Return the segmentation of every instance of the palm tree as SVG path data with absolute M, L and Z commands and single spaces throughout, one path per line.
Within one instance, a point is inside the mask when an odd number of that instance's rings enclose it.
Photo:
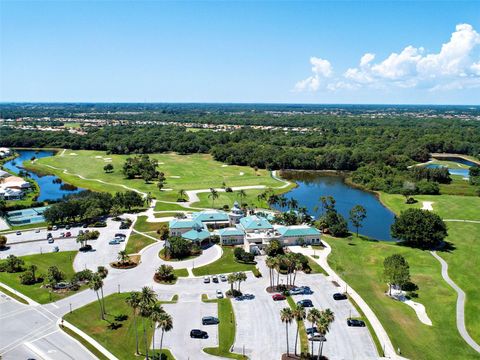
M 130 258 L 125 250 L 122 250 L 118 252 L 117 261 L 118 259 L 121 264 L 125 264 L 125 262 Z
M 270 287 L 273 288 L 274 284 L 274 280 L 273 273 L 276 262 L 275 258 L 268 256 L 265 261 L 266 265 L 269 269 L 270 281 Z
M 288 205 L 288 201 L 284 196 L 280 196 L 278 200 L 278 202 L 279 206 L 283 209 L 284 208 Z
M 102 280 L 104 279 L 106 278 L 108 274 L 108 270 L 106 267 L 102 266 L 98 266 L 97 269 L 97 273 Z M 105 314 L 106 312 L 106 308 L 104 299 L 103 286 L 103 281 L 102 281 L 102 286 L 100 287 L 101 297 L 103 306 L 103 310 Z
M 186 196 L 187 195 L 185 190 L 184 189 L 180 189 L 178 192 L 179 199 L 184 200 L 184 199 Z
M 230 284 L 231 288 L 231 292 L 233 296 L 234 289 L 233 288 L 234 284 L 237 280 L 237 275 L 236 273 L 232 273 L 228 275 L 227 280 L 228 284 Z
M 140 304 L 140 293 L 136 291 L 134 291 L 129 294 L 125 301 L 126 301 L 127 305 L 128 305 L 132 308 L 134 321 L 135 334 L 136 342 L 136 353 L 138 356 L 139 352 L 138 336 L 137 317 L 137 309 L 139 308 Z
M 219 196 L 218 191 L 213 188 L 210 188 L 210 194 L 207 196 L 212 199 L 212 208 L 214 208 L 214 203 L 216 199 L 218 199 Z
M 289 354 L 289 344 L 288 331 L 288 327 L 294 318 L 292 310 L 289 308 L 284 308 L 280 311 L 280 315 L 282 323 L 285 323 L 286 327 L 286 335 L 287 353 L 287 357 Z
M 101 278 L 98 274 L 94 274 L 92 278 L 89 283 L 89 288 L 96 292 L 98 302 L 99 302 L 101 313 L 101 320 L 105 320 L 104 314 L 104 310 L 103 305 L 98 292 L 103 286 L 103 282 Z
M 35 265 L 34 264 L 30 265 L 28 269 L 29 269 L 32 274 L 33 282 L 36 283 L 36 270 L 39 268 Z
M 330 325 L 334 320 L 334 316 L 333 312 L 329 309 L 324 310 L 326 311 L 322 311 L 320 316 L 316 323 L 317 328 L 318 332 L 324 336 L 329 332 Z M 322 356 L 323 350 L 323 341 L 321 341 L 320 347 L 317 359 L 320 360 Z
M 247 279 L 247 277 L 245 273 L 243 272 L 238 272 L 236 275 L 236 279 L 238 282 L 238 290 L 241 294 L 240 286 L 241 282 L 248 280 Z
M 155 354 L 155 331 L 157 326 L 157 322 L 159 322 L 161 318 L 161 317 L 164 313 L 164 309 L 162 307 L 159 303 L 156 303 L 151 306 L 150 313 L 150 319 L 152 322 L 153 331 L 152 342 L 152 349 Z
M 173 329 L 173 321 L 171 316 L 165 312 L 164 312 L 158 321 L 158 327 L 162 330 L 160 344 L 160 352 L 162 351 L 163 347 L 163 342 L 164 332 L 167 332 Z
M 298 305 L 294 308 L 293 313 L 293 315 L 297 323 L 296 335 L 295 342 L 295 355 L 297 355 L 297 346 L 298 342 L 299 330 L 300 322 L 304 320 L 306 316 L 306 312 L 303 306 L 299 305 Z
M 142 316 L 142 320 L 144 340 L 146 356 L 147 360 L 149 359 L 149 355 L 147 339 L 146 332 L 145 319 L 149 319 L 152 307 L 157 301 L 157 296 L 153 289 L 146 286 L 141 289 L 140 295 L 140 315 Z
M 288 205 L 290 209 L 290 210 L 294 210 L 298 208 L 298 201 L 296 199 L 292 198 L 289 200 L 288 201 Z
M 242 204 L 244 199 L 247 195 L 246 192 L 243 190 L 239 190 L 238 195 L 240 199 L 240 200 Z
M 311 327 L 313 327 L 321 316 L 321 312 L 317 309 L 314 308 L 310 310 L 309 311 L 306 318 L 311 324 Z M 313 339 L 312 337 L 311 344 L 311 351 L 312 357 L 314 352 L 313 343 Z
M 272 194 L 274 195 L 269 196 L 267 200 L 268 205 L 271 207 L 277 204 L 278 204 L 279 200 L 279 199 L 278 195 Z

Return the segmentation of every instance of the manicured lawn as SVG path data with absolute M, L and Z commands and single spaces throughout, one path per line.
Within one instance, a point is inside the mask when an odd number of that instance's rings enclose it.
M 209 302 L 217 302 L 218 306 L 218 317 L 220 321 L 218 326 L 219 346 L 215 347 L 205 348 L 204 351 L 209 354 L 234 359 L 247 359 L 247 357 L 240 354 L 231 353 L 230 350 L 235 340 L 236 324 L 235 316 L 231 301 L 228 297 L 223 299 L 207 300 Z
M 63 169 L 67 169 L 68 173 L 79 174 L 89 179 L 97 179 L 114 184 L 123 184 L 143 192 L 149 192 L 158 199 L 173 201 L 177 200 L 179 190 L 206 189 L 213 187 L 221 187 L 223 182 L 228 186 L 263 185 L 275 187 L 282 184 L 274 180 L 266 170 L 259 170 L 255 172 L 253 168 L 241 166 L 225 166 L 221 163 L 213 160 L 211 156 L 207 154 L 180 155 L 171 153 L 161 154 L 150 154 L 150 157 L 159 161 L 158 170 L 164 172 L 167 180 L 165 188 L 172 191 L 159 191 L 154 182 L 147 184 L 141 179 L 126 180 L 121 170 L 127 155 L 108 155 L 103 151 L 74 150 L 67 150 L 63 156 L 58 155 L 40 159 L 30 166 L 58 176 L 70 184 L 93 190 L 111 192 L 126 190 L 120 186 L 108 185 L 96 181 L 84 180 L 72 175 L 63 173 Z M 103 168 L 108 162 L 114 166 L 114 171 L 108 174 L 104 173 Z M 61 169 L 61 170 L 49 168 L 48 165 Z
M 131 308 L 124 302 L 129 293 L 112 294 L 105 298 L 105 302 L 107 311 L 106 321 L 101 320 L 99 312 L 99 305 L 97 301 L 91 303 L 65 315 L 65 319 L 89 335 L 101 344 L 119 359 L 132 360 L 141 358 L 135 355 L 135 330 L 133 317 Z M 139 337 L 139 349 L 142 354 L 145 354 L 145 348 L 143 344 L 143 330 L 141 318 L 137 318 L 137 329 Z M 147 334 L 148 344 L 151 344 L 151 340 L 153 335 L 153 330 L 151 326 L 147 326 Z M 121 323 L 121 327 L 115 330 L 108 328 L 108 325 L 112 322 Z M 123 321 L 115 321 L 115 316 L 128 315 L 127 319 Z M 163 350 L 167 355 L 169 360 L 174 358 L 168 350 Z M 160 336 L 160 331 L 156 331 L 156 336 Z M 168 332 L 164 336 L 169 337 Z
M 223 251 L 221 258 L 210 264 L 197 268 L 193 269 L 194 276 L 201 276 L 215 274 L 227 273 L 243 271 L 252 271 L 255 266 L 254 264 L 243 264 L 236 261 L 233 254 L 233 247 L 222 247 Z
M 465 308 L 466 326 L 470 335 L 480 344 L 480 290 L 479 286 L 480 266 L 480 224 L 469 223 L 447 222 L 449 235 L 447 239 L 456 248 L 450 252 L 438 252 L 439 255 L 445 259 L 449 265 L 449 275 L 453 281 L 465 291 L 467 298 Z
M 156 211 L 189 211 L 189 209 L 184 207 L 180 205 L 181 203 L 178 204 L 166 203 L 161 202 L 157 201 L 154 209 Z
M 422 201 L 429 201 L 433 202 L 433 210 L 445 219 L 479 220 L 480 220 L 480 197 L 470 197 L 451 195 L 415 195 L 414 197 L 418 202 L 411 205 L 405 204 L 405 198 L 401 195 L 380 193 L 380 198 L 383 203 L 393 211 L 398 214 L 403 210 L 413 207 L 418 208 L 422 208 Z
M 333 269 L 355 289 L 372 308 L 389 335 L 395 349 L 400 348 L 403 356 L 413 359 L 478 359 L 478 354 L 465 343 L 456 329 L 455 309 L 456 305 L 456 293 L 443 280 L 441 276 L 441 266 L 429 252 L 397 245 L 392 243 L 361 240 L 355 238 L 343 239 L 337 239 L 325 236 L 325 240 L 330 244 L 333 250 L 329 258 L 329 262 Z M 421 323 L 412 309 L 406 305 L 390 299 L 384 294 L 388 287 L 382 279 L 384 258 L 395 253 L 403 254 L 410 265 L 412 281 L 419 286 L 417 301 L 425 305 L 427 313 L 434 324 L 430 327 Z
M 173 217 L 178 213 L 176 212 L 167 212 L 163 213 L 154 213 L 154 215 L 156 218 L 169 217 Z
M 480 244 L 478 240 L 480 232 L 480 224 L 456 222 L 446 222 L 449 236 L 445 239 L 454 246 L 454 250 L 450 252 L 440 252 L 439 254 L 446 260 L 449 265 L 449 276 L 467 293 L 466 310 L 466 320 L 467 328 L 471 336 L 478 342 L 480 342 L 480 329 L 478 325 L 480 318 L 480 291 L 477 285 L 480 272 Z M 474 220 L 480 220 L 480 197 L 475 197 L 453 196 L 449 195 L 431 196 L 415 196 L 419 203 L 412 205 L 406 205 L 402 199 L 403 197 L 398 195 L 382 194 L 381 198 L 397 213 L 410 206 L 421 207 L 422 201 L 433 201 L 433 210 L 439 214 L 442 218 Z
M 183 268 L 181 269 L 174 269 L 174 274 L 178 277 L 188 277 L 189 274 L 188 273 L 187 269 Z
M 144 248 L 149 245 L 154 243 L 155 241 L 152 239 L 140 234 L 134 233 L 132 232 L 129 237 L 126 244 L 125 251 L 129 254 L 134 254 L 138 253 Z
M 143 216 L 138 216 L 138 217 L 134 225 L 134 229 L 141 232 L 152 232 L 157 231 L 160 227 L 162 223 L 160 222 L 147 222 L 147 216 L 141 215 Z
M 25 261 L 24 267 L 27 268 L 28 266 L 33 264 L 37 266 L 36 276 L 42 275 L 46 276 L 49 267 L 55 265 L 65 274 L 67 282 L 75 274 L 72 263 L 77 252 L 75 251 L 67 251 L 69 252 L 47 253 L 20 257 Z M 39 283 L 32 285 L 21 285 L 19 277 L 21 273 L 12 273 L 0 272 L 0 282 L 4 283 L 30 298 L 39 303 L 47 303 L 51 301 L 49 290 L 41 287 L 44 283 Z M 74 292 L 59 293 L 53 292 L 51 294 L 52 301 L 58 300 L 73 294 Z

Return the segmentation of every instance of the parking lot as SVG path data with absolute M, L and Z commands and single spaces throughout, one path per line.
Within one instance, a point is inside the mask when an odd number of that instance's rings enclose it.
M 125 242 L 115 245 L 110 245 L 109 241 L 113 239 L 118 232 L 128 236 L 130 229 L 124 230 L 119 230 L 120 222 L 112 221 L 108 218 L 106 227 L 100 228 L 91 228 L 87 229 L 80 227 L 73 227 L 69 229 L 62 228 L 55 230 L 45 230 L 47 229 L 21 231 L 20 235 L 13 233 L 7 234 L 7 248 L 0 252 L 0 260 L 12 254 L 18 256 L 46 253 L 53 252 L 55 247 L 60 251 L 71 251 L 78 250 L 80 245 L 75 241 L 79 231 L 89 230 L 90 231 L 97 230 L 100 234 L 99 238 L 88 242 L 93 248 L 91 252 L 78 253 L 74 261 L 74 267 L 75 271 L 79 271 L 88 268 L 92 270 L 96 270 L 98 266 L 102 265 L 106 266 L 113 261 L 117 260 L 118 252 L 125 248 Z M 48 243 L 47 238 L 48 233 L 52 234 L 54 241 L 53 243 Z M 71 232 L 71 237 L 62 237 L 61 233 Z
M 202 325 L 201 317 L 208 316 L 218 317 L 217 307 L 217 303 L 208 303 L 202 302 L 199 294 L 195 296 L 181 296 L 178 303 L 174 304 L 167 304 L 163 305 L 166 311 L 173 317 L 174 325 L 172 330 L 165 334 L 163 346 L 172 352 L 176 359 L 212 359 L 213 357 L 203 352 L 202 349 L 206 347 L 214 347 L 218 346 L 218 325 Z M 208 332 L 208 339 L 194 339 L 189 336 L 192 329 L 199 329 Z M 160 345 L 160 331 L 158 331 L 155 341 L 155 347 L 158 349 Z

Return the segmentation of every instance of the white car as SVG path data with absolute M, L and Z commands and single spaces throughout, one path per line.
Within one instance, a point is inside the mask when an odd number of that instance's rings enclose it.
M 205 276 L 203 282 L 206 283 L 210 283 L 210 277 L 209 276 Z
M 222 299 L 224 296 L 222 291 L 220 290 L 216 290 L 216 295 L 217 299 Z

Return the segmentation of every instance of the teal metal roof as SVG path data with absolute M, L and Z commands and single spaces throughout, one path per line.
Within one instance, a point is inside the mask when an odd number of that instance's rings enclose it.
M 208 231 L 204 230 L 197 230 L 193 229 L 181 235 L 183 237 L 182 238 L 193 241 L 201 241 L 207 239 L 209 236 L 210 238 L 210 233 Z
M 197 221 L 204 222 L 228 221 L 229 221 L 229 219 L 228 214 L 222 211 L 203 211 L 201 212 L 196 212 L 192 214 L 192 218 Z
M 267 219 L 253 215 L 254 216 L 250 216 L 246 217 L 240 219 L 240 223 L 245 229 L 252 230 L 272 229 L 273 228 L 269 221 Z
M 174 219 L 169 222 L 169 228 L 172 229 L 179 229 L 192 228 L 196 227 L 203 228 L 203 224 L 197 221 L 189 219 Z
M 226 228 L 218 230 L 218 234 L 221 236 L 241 236 L 245 235 L 243 231 L 237 228 L 236 228 L 230 227 L 232 228 Z
M 299 226 L 286 226 L 284 227 L 280 227 L 276 229 L 282 236 L 288 237 L 297 236 L 295 237 L 306 236 L 320 236 L 321 234 L 319 230 L 315 228 L 307 226 L 297 227 Z

